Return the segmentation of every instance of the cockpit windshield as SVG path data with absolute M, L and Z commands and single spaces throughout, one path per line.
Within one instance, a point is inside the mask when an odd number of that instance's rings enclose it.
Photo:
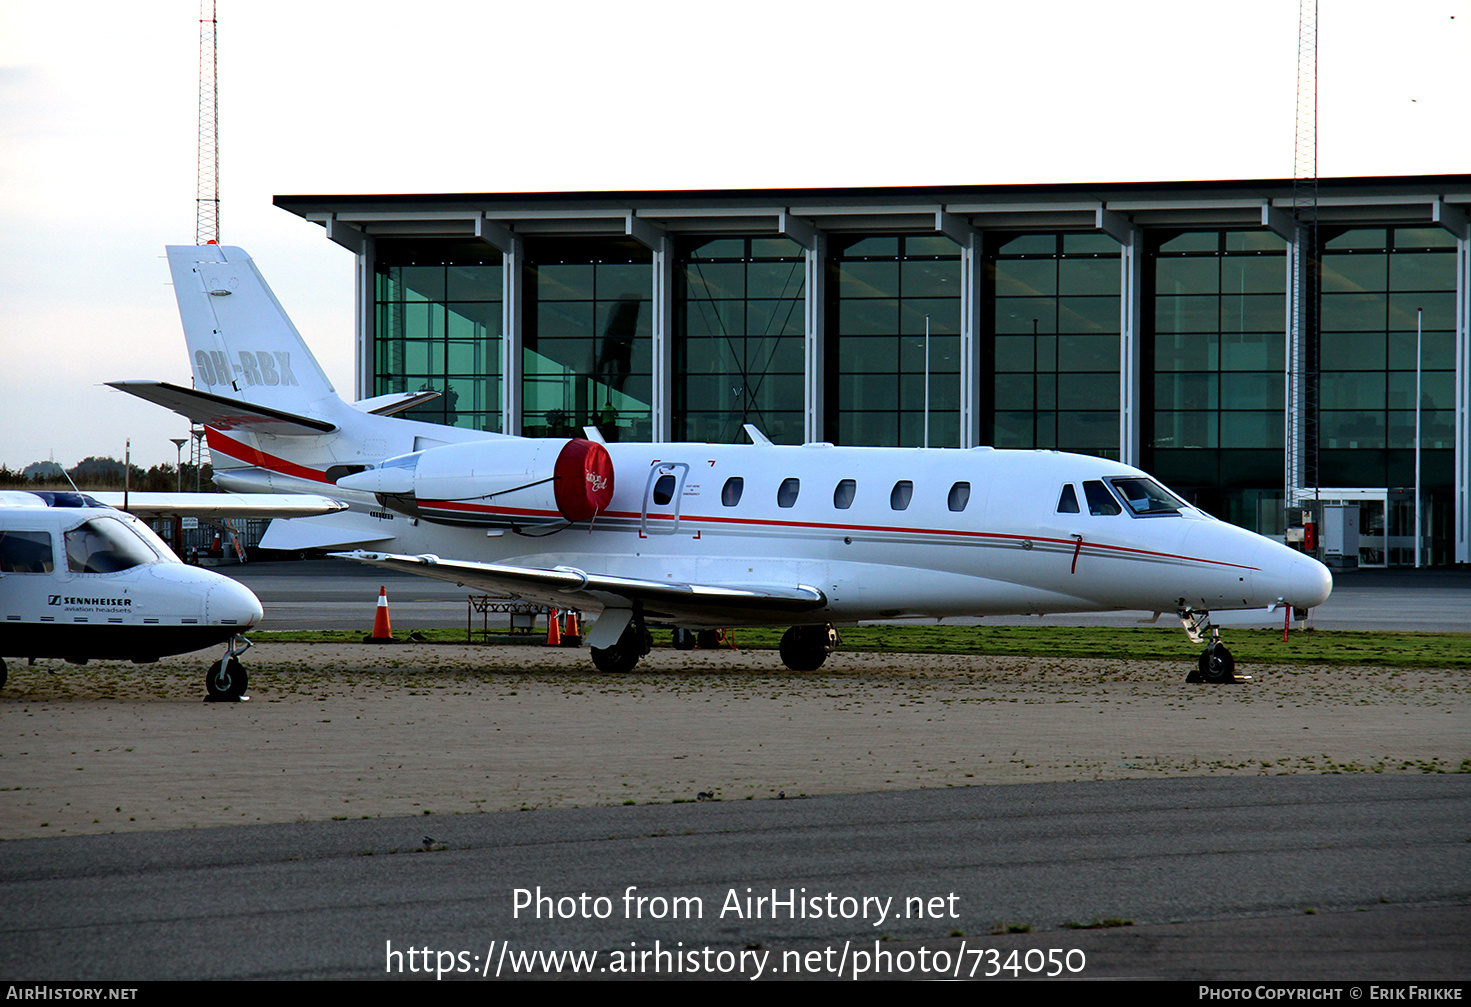
M 72 573 L 110 573 L 160 561 L 159 557 L 143 538 L 122 521 L 101 516 L 88 521 L 82 525 L 65 533 L 64 537 L 68 568 Z
M 1123 499 L 1133 513 L 1140 516 L 1174 515 L 1189 506 L 1151 479 L 1139 477 L 1122 477 L 1109 480 L 1118 496 Z

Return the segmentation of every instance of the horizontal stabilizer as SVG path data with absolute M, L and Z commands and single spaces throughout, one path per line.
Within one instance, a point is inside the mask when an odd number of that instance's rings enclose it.
M 170 409 L 194 422 L 219 430 L 239 430 L 249 433 L 282 436 L 318 435 L 336 430 L 336 425 L 329 422 L 163 382 L 134 380 L 107 382 L 109 386 Z
M 544 569 L 373 552 L 334 553 L 339 558 L 472 586 L 481 590 L 566 607 L 570 600 L 600 608 L 637 602 L 647 616 L 727 625 L 748 621 L 741 616 L 767 617 L 818 610 L 828 603 L 822 591 L 805 585 L 772 586 L 700 585 L 591 574 L 568 567 Z
M 358 401 L 351 404 L 355 409 L 372 415 L 392 416 L 442 396 L 440 392 L 431 390 L 424 390 L 416 392 L 404 392 L 392 393 Z
M 347 509 L 349 504 L 323 496 L 304 494 L 241 494 L 219 493 L 129 492 L 127 496 L 127 510 L 136 516 L 147 518 L 181 516 L 228 519 L 233 518 L 285 518 L 317 516 L 331 514 Z M 96 492 L 89 494 L 106 505 L 119 508 L 124 507 L 124 494 L 120 492 Z

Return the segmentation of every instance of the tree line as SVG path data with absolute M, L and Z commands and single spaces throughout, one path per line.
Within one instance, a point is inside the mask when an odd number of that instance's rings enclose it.
M 111 457 L 89 456 L 68 470 L 52 461 L 34 462 L 17 471 L 0 464 L 0 488 L 39 490 L 70 490 L 67 475 L 79 490 L 123 490 L 125 483 L 125 467 L 123 462 Z M 196 466 L 186 462 L 179 467 L 165 463 L 144 469 L 134 464 L 127 467 L 129 488 L 136 491 L 173 492 L 178 489 L 188 492 L 195 492 Z M 218 492 L 212 481 L 212 465 L 198 466 L 199 492 Z

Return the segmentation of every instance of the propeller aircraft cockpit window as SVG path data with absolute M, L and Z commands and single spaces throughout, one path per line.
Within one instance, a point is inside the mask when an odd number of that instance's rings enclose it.
M 97 518 L 65 533 L 64 538 L 69 571 L 73 573 L 112 573 L 159 561 L 159 556 L 139 537 L 120 521 L 109 518 Z

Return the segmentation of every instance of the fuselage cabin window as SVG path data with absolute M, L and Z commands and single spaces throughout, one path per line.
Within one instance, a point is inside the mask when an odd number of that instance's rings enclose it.
M 905 479 L 895 483 L 891 493 L 891 509 L 898 511 L 906 510 L 912 498 L 913 488 L 913 482 Z
M 962 512 L 967 507 L 971 491 L 971 484 L 967 481 L 961 481 L 953 484 L 948 494 L 948 507 L 951 512 Z
M 853 502 L 856 491 L 856 481 L 852 479 L 842 479 L 835 488 L 833 500 L 835 509 L 849 509 Z
M 798 497 L 800 486 L 800 481 L 797 477 L 784 479 L 778 490 L 777 499 L 779 507 L 790 508 L 794 505 Z

